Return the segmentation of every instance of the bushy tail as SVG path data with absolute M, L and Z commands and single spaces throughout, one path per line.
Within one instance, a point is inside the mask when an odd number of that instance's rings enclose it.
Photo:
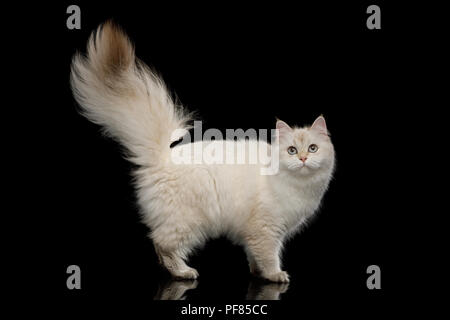
M 93 32 L 88 42 L 86 57 L 76 53 L 73 59 L 71 70 L 71 84 L 74 95 L 77 101 L 82 108 L 82 113 L 91 121 L 102 126 L 107 134 L 118 140 L 129 151 L 129 159 L 136 164 L 144 166 L 156 165 L 169 159 L 170 144 L 182 136 L 183 130 L 188 128 L 186 124 L 190 117 L 184 112 L 180 106 L 175 105 L 164 84 L 146 65 L 135 58 L 134 48 L 125 33 L 117 26 L 111 22 L 107 22 Z M 179 136 L 172 135 L 176 129 L 182 129 L 177 131 Z

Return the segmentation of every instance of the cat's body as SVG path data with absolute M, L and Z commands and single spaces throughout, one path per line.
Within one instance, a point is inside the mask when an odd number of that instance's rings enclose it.
M 109 22 L 99 29 L 89 42 L 87 59 L 77 55 L 73 60 L 71 81 L 75 96 L 90 120 L 103 126 L 108 133 L 126 147 L 131 161 L 139 166 L 135 173 L 138 198 L 144 221 L 151 229 L 151 236 L 161 263 L 177 278 L 196 278 L 199 274 L 185 263 L 192 250 L 200 246 L 209 238 L 226 235 L 234 242 L 243 246 L 247 254 L 251 271 L 271 281 L 286 282 L 289 276 L 280 269 L 280 252 L 285 238 L 295 232 L 304 221 L 316 211 L 331 178 L 334 165 L 334 150 L 327 133 L 324 119 L 320 116 L 310 128 L 292 129 L 282 121 L 277 122 L 280 144 L 280 169 L 276 175 L 261 175 L 261 163 L 250 164 L 247 158 L 245 164 L 174 163 L 173 152 L 193 145 L 179 145 L 171 149 L 170 144 L 177 138 L 171 134 L 177 129 L 187 129 L 186 122 L 190 119 L 179 106 L 175 106 L 161 81 L 140 62 L 135 62 L 134 51 L 126 36 L 116 27 Z M 238 144 L 268 146 L 264 141 L 228 141 L 224 144 L 234 147 Z M 203 146 L 221 142 L 201 142 L 194 142 Z

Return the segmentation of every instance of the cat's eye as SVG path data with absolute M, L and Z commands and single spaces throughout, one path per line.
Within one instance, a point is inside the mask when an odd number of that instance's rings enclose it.
M 309 152 L 313 153 L 317 152 L 318 148 L 319 147 L 315 144 L 311 144 L 308 149 Z
M 287 150 L 290 155 L 294 155 L 298 153 L 297 149 L 293 146 L 290 146 Z

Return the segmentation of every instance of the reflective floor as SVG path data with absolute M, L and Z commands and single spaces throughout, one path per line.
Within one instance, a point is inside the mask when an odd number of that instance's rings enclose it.
M 188 298 L 190 292 L 196 289 L 199 283 L 199 280 L 176 280 L 168 279 L 161 282 L 155 295 L 154 300 L 184 300 Z M 249 283 L 246 298 L 246 300 L 280 300 L 280 296 L 288 290 L 289 284 L 287 283 L 270 283 L 257 279 L 252 279 Z

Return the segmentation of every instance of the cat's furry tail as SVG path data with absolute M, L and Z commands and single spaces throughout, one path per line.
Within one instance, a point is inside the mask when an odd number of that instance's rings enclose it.
M 134 48 L 127 36 L 117 25 L 109 21 L 93 32 L 88 42 L 86 57 L 78 53 L 73 58 L 71 69 L 71 84 L 74 95 L 82 109 L 82 113 L 91 121 L 102 126 L 107 134 L 118 140 L 127 149 L 129 158 L 133 162 L 138 165 L 147 166 L 161 164 L 169 159 L 170 144 L 181 137 L 187 128 L 187 123 L 190 119 L 190 115 L 184 112 L 181 106 L 177 106 L 174 102 L 161 79 L 142 62 L 137 60 L 134 53 Z

